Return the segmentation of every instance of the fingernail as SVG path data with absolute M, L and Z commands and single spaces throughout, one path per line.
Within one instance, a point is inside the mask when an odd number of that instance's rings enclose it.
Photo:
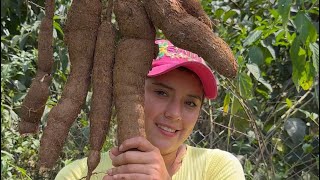
M 112 176 L 112 169 L 108 169 L 107 172 L 108 175 Z
M 123 149 L 123 145 L 120 145 L 119 150 L 120 151 L 124 150 Z

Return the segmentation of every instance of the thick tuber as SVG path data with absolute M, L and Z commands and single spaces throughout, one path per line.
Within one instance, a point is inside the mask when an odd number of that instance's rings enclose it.
M 152 21 L 154 25 L 161 29 L 166 37 L 175 45 L 183 49 L 185 49 L 197 54 L 207 61 L 218 73 L 224 76 L 231 78 L 235 77 L 237 73 L 237 64 L 232 52 L 228 44 L 223 40 L 219 37 L 215 35 L 212 31 L 207 25 L 200 21 L 195 17 L 189 14 L 183 7 L 179 0 L 144 0 L 145 6 L 148 14 Z
M 97 32 L 100 25 L 100 18 L 102 6 L 100 0 L 93 0 L 89 1 L 85 0 L 74 0 L 68 12 L 65 33 L 65 40 L 68 48 L 71 66 L 70 74 L 64 88 L 60 99 L 58 103 L 50 112 L 48 116 L 47 126 L 45 128 L 40 143 L 40 171 L 46 170 L 48 168 L 52 168 L 59 156 L 70 128 L 80 112 L 83 104 L 84 104 L 90 83 L 90 75 L 92 70 L 92 66 L 97 35 Z
M 93 66 L 92 81 L 92 85 L 93 91 L 91 107 L 89 119 L 90 119 L 90 150 L 89 155 L 87 161 L 88 170 L 87 179 L 89 180 L 94 170 L 100 162 L 100 153 L 108 132 L 110 123 L 112 107 L 113 93 L 113 76 L 113 67 L 115 55 L 115 30 L 111 22 L 111 17 L 113 5 L 113 0 L 108 0 L 108 5 L 106 14 L 99 28 L 96 44 L 95 51 Z
M 136 136 L 145 136 L 144 125 L 144 85 L 145 79 L 151 65 L 152 59 L 154 58 L 155 40 L 155 30 L 147 15 L 142 3 L 140 0 L 115 0 L 115 9 L 114 9 L 119 28 L 122 38 L 117 46 L 114 71 L 114 92 L 118 126 L 117 132 L 118 136 L 118 144 L 120 144 L 127 139 Z
M 45 16 L 42 20 L 40 27 L 38 45 L 38 60 L 37 64 L 38 66 L 36 76 L 33 80 L 30 88 L 22 104 L 20 114 L 21 120 L 19 123 L 19 130 L 20 134 L 35 133 L 38 131 L 40 121 L 44 111 L 47 100 L 49 96 L 49 85 L 50 87 L 52 77 L 51 76 L 53 64 L 53 45 L 52 47 L 53 39 L 53 27 L 54 5 L 54 0 L 46 0 L 45 12 Z

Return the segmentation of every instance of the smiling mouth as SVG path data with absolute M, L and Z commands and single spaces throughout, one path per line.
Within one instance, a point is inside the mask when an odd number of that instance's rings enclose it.
M 170 133 L 174 133 L 178 131 L 179 130 L 175 130 L 168 127 L 157 124 L 156 123 L 157 127 L 158 127 L 163 130 Z

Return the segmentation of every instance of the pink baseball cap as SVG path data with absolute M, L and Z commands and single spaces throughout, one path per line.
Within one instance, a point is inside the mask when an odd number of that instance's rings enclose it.
M 202 58 L 195 54 L 186 50 L 184 50 L 174 46 L 172 43 L 167 40 L 156 40 L 155 42 L 159 47 L 159 52 L 157 58 L 153 60 L 152 64 L 152 68 L 149 72 L 147 76 L 150 77 L 154 77 L 168 72 L 179 67 L 184 67 L 192 71 L 197 74 L 202 84 L 204 89 L 205 97 L 209 99 L 214 99 L 217 97 L 218 91 L 216 79 L 212 71 L 205 62 Z

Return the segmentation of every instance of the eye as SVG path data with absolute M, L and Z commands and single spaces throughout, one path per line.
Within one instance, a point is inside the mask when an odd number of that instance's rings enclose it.
M 191 107 L 197 107 L 197 104 L 195 102 L 191 101 L 186 101 L 188 102 L 184 103 Z
M 155 93 L 159 96 L 163 96 L 164 97 L 168 96 L 167 93 L 161 90 L 156 90 Z

